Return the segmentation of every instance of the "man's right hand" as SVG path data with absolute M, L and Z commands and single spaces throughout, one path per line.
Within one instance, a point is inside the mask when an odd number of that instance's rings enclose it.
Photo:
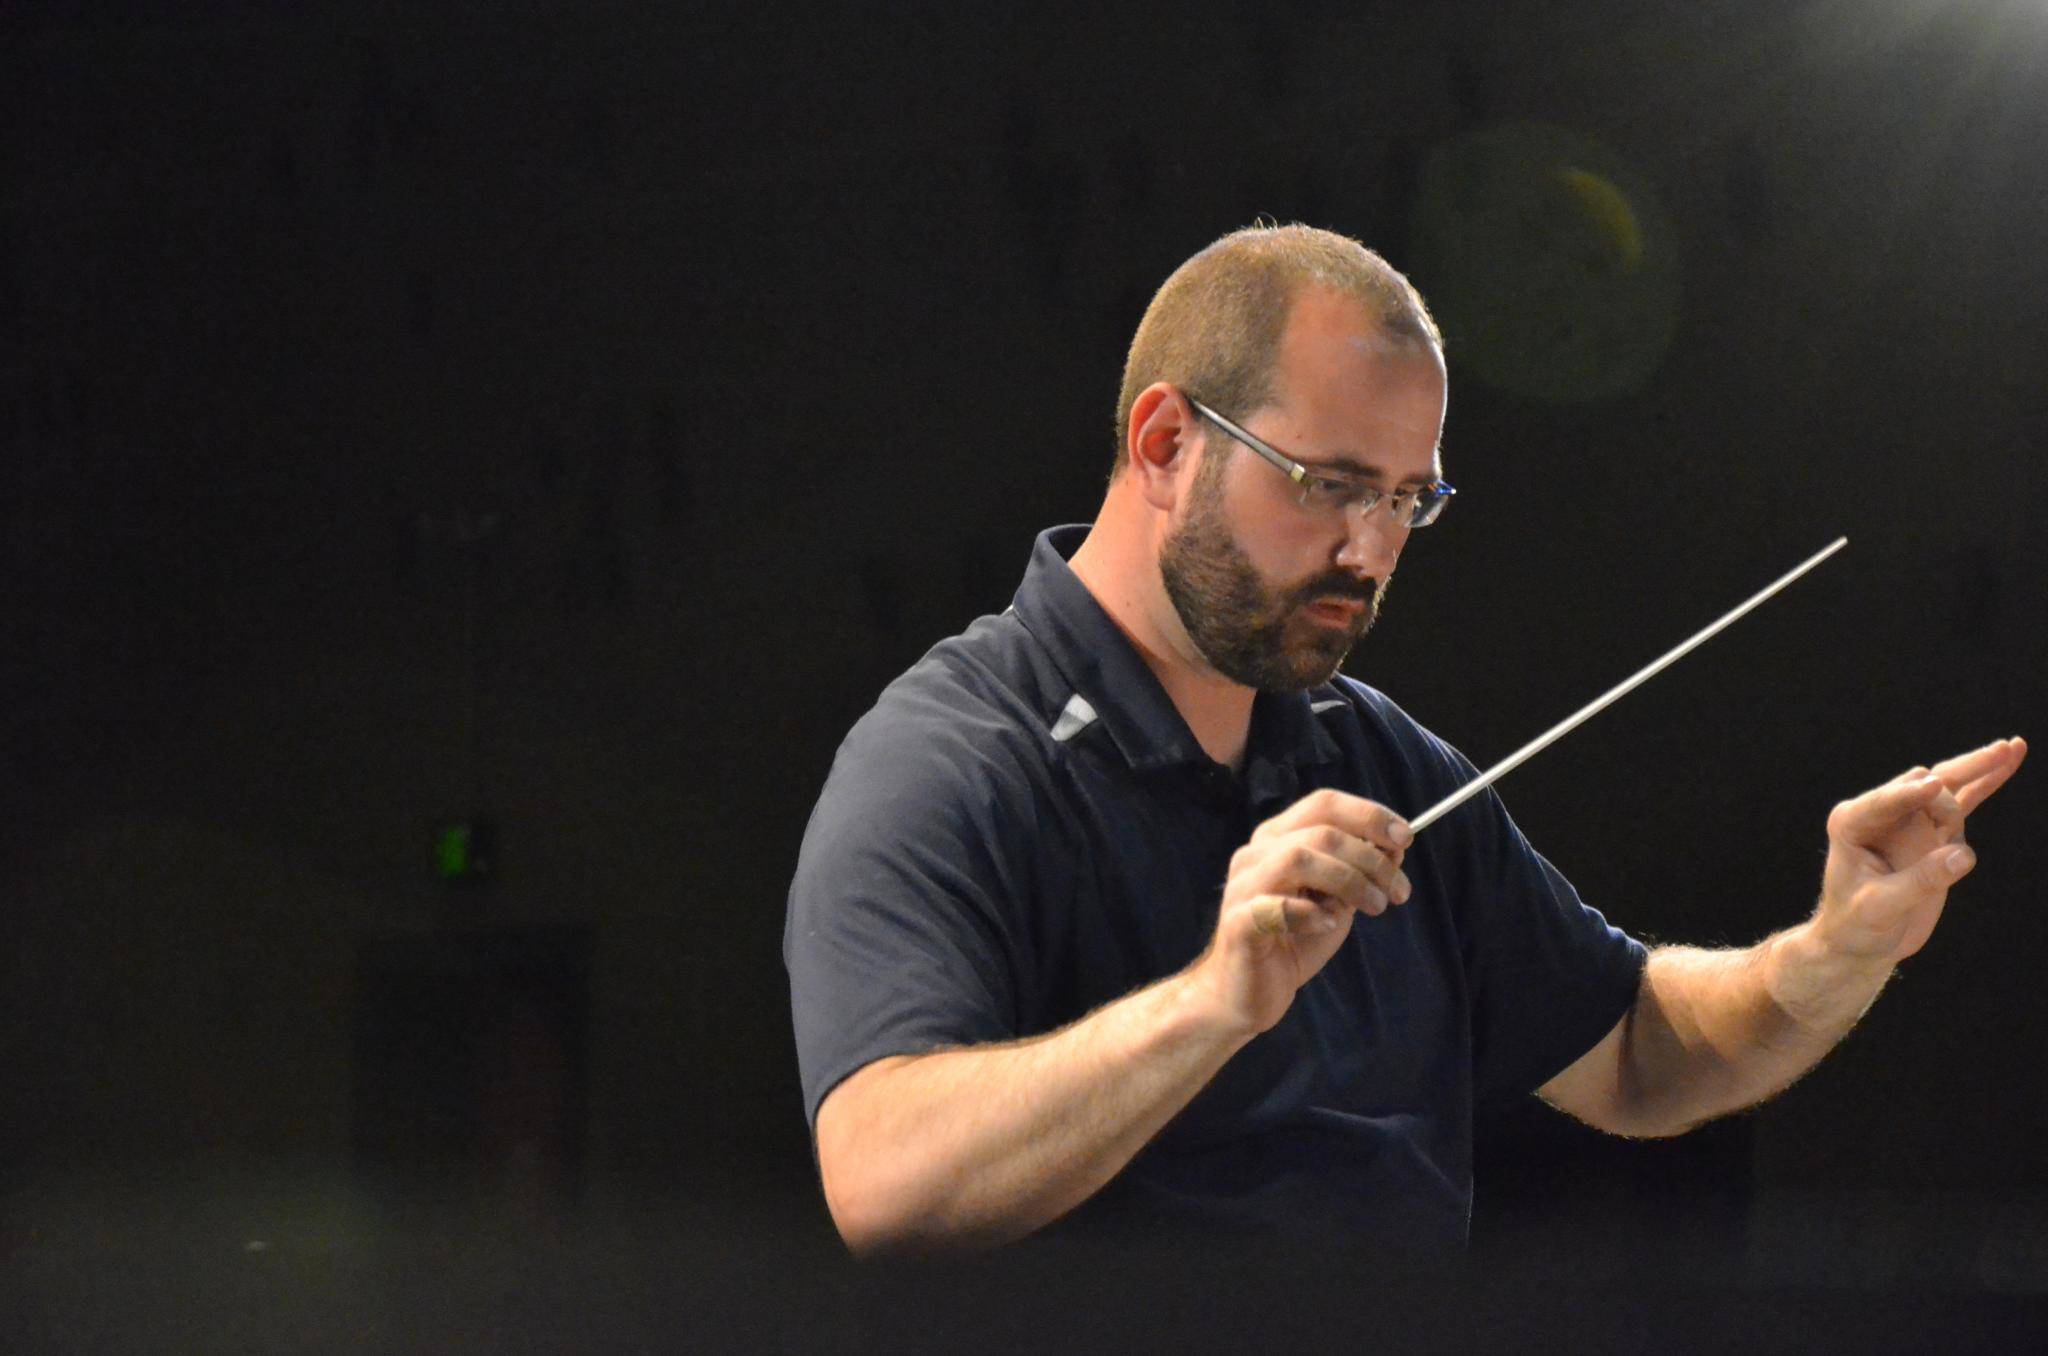
M 1299 988 L 1328 962 L 1347 937 L 1355 911 L 1376 915 L 1409 899 L 1412 886 L 1399 866 L 1414 835 L 1403 819 L 1379 803 L 1332 790 L 1318 790 L 1262 824 L 1232 859 L 1215 935 L 1188 975 L 1202 984 L 1222 1012 L 1255 1033 L 1270 1029 L 1284 1015 Z

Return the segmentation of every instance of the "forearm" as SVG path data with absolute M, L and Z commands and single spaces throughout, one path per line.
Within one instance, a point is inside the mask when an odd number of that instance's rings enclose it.
M 1216 1073 L 1252 1033 L 1219 1017 L 1191 974 L 1181 974 L 1136 992 L 1051 1035 L 1020 1042 L 947 1051 L 870 1066 L 836 1090 L 818 1117 L 819 1154 L 828 1203 L 844 1237 L 858 1251 L 891 1246 L 1004 1241 L 1028 1234 L 1067 1213 L 1105 1185 Z
M 1651 953 L 1637 1010 L 1626 1025 L 1620 1063 L 1621 1097 L 1634 1133 L 1673 1135 L 1711 1118 L 1760 1102 L 1787 1087 L 1835 1047 L 1868 1008 L 1892 971 L 1890 964 L 1841 958 L 1820 945 L 1813 924 L 1806 922 L 1744 950 L 1712 951 L 1673 947 Z

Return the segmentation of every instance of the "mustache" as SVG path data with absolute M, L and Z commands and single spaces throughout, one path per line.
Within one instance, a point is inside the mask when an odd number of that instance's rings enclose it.
M 1386 590 L 1386 580 L 1361 579 L 1348 573 L 1334 572 L 1314 579 L 1296 590 L 1294 600 L 1295 604 L 1306 604 L 1321 600 L 1338 599 L 1372 604 L 1383 596 Z

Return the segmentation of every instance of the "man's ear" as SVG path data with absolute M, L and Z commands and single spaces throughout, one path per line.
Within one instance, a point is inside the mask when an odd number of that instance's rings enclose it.
M 1170 510 L 1192 482 L 1204 446 L 1205 434 L 1189 401 L 1171 383 L 1159 382 L 1145 388 L 1133 403 L 1127 435 L 1128 472 L 1147 503 L 1163 511 Z

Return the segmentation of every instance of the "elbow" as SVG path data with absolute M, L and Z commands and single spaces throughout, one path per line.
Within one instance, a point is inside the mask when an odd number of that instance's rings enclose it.
M 949 1149 L 931 1133 L 934 1116 L 929 1103 L 904 1094 L 901 1076 L 892 1071 L 909 1059 L 897 1057 L 866 1066 L 826 1096 L 815 1117 L 815 1152 L 827 1210 L 843 1242 L 854 1256 L 947 1254 L 984 1249 L 1022 1237 L 1044 1221 L 990 1190 L 987 1172 L 956 1147 Z
M 1674 1028 L 1670 1012 L 1646 971 L 1643 989 L 1636 1005 L 1615 1029 L 1618 1042 L 1607 1085 L 1606 1114 L 1612 1122 L 1599 1127 L 1632 1139 L 1666 1139 L 1683 1135 L 1712 1118 L 1712 1098 L 1705 1095 L 1720 1073 L 1700 1057 L 1711 1052 L 1694 1049 Z
M 1623 1064 L 1603 1120 L 1594 1122 L 1598 1128 L 1630 1139 L 1667 1139 L 1684 1135 L 1712 1118 L 1683 1084 L 1667 1082 L 1653 1085 L 1629 1063 Z
M 1682 1115 L 1671 1109 L 1637 1108 L 1617 1118 L 1617 1124 L 1600 1127 L 1618 1135 L 1633 1139 L 1667 1139 L 1684 1135 L 1703 1123 L 1706 1118 Z
M 820 1108 L 815 1125 L 816 1159 L 828 1214 L 844 1245 L 857 1257 L 941 1252 L 967 1241 L 950 1223 L 950 1213 L 931 1172 L 919 1170 L 916 1149 L 888 1132 L 885 1119 L 875 1115 L 873 1097 L 879 1079 L 864 1071 L 832 1093 Z
M 851 1254 L 862 1259 L 916 1250 L 919 1240 L 916 1214 L 905 1206 L 904 1193 L 879 1180 L 880 1175 L 845 1145 L 836 1154 L 826 1152 L 821 1139 L 819 1157 L 820 1176 L 828 1213 L 841 1239 Z
M 1675 1114 L 1672 1110 L 1619 1095 L 1596 1102 L 1588 1100 L 1568 1107 L 1552 1102 L 1589 1127 L 1617 1137 L 1640 1140 L 1676 1137 L 1689 1131 L 1701 1122 Z
M 857 1257 L 868 1257 L 900 1246 L 908 1227 L 901 1189 L 887 1181 L 889 1156 L 877 1149 L 878 1136 L 872 1131 L 874 1086 L 885 1079 L 889 1067 L 903 1061 L 896 1059 L 874 1063 L 853 1074 L 825 1097 L 814 1118 L 814 1153 L 827 1211 L 844 1245 Z
M 816 1147 L 820 1178 L 828 1214 L 843 1243 L 854 1256 L 865 1258 L 903 1249 L 912 1231 L 906 1211 L 901 1208 L 901 1195 L 878 1182 L 878 1175 L 857 1143 L 849 1143 L 845 1136 L 828 1136 L 821 1120 Z
M 1694 1113 L 1693 1103 L 1679 1088 L 1653 1081 L 1628 1057 L 1625 1046 L 1608 1059 L 1589 1059 L 1539 1090 L 1546 1101 L 1585 1124 L 1604 1133 L 1631 1139 L 1663 1139 L 1685 1134 L 1708 1118 Z
M 835 1165 L 821 1152 L 820 1168 L 828 1214 L 849 1253 L 860 1259 L 894 1256 L 931 1256 L 966 1250 L 989 1241 L 953 1221 L 941 1203 L 923 1201 L 913 1182 L 898 1180 L 885 1168 L 877 1172 L 872 1165 L 841 1161 Z
M 864 1198 L 833 1191 L 828 1188 L 826 1194 L 828 1212 L 843 1244 L 854 1257 L 865 1259 L 887 1254 L 903 1247 L 906 1232 L 900 1219 L 891 1218 L 887 1212 L 876 1209 Z

